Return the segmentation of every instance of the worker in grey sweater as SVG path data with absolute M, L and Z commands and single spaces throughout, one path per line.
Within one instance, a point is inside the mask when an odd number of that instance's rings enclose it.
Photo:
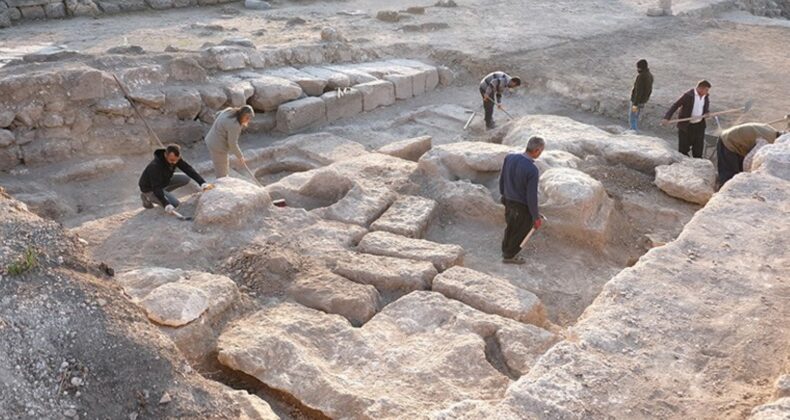
M 238 145 L 238 141 L 243 128 L 247 127 L 254 115 L 253 109 L 248 104 L 239 108 L 228 108 L 219 112 L 212 126 L 205 139 L 215 170 L 216 177 L 219 178 L 228 176 L 229 168 L 229 154 L 234 154 L 237 158 L 241 166 L 247 166 L 242 152 Z

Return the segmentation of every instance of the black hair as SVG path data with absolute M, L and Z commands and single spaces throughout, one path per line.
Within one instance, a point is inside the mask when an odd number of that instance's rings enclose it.
M 180 157 L 181 153 L 181 149 L 179 145 L 175 144 L 170 144 L 166 146 L 165 155 L 172 153 L 179 157 Z
M 513 81 L 516 85 L 517 86 L 521 86 L 521 84 L 522 82 L 520 77 L 513 77 L 511 80 L 512 83 Z
M 701 80 L 697 85 L 698 88 L 703 87 L 707 88 L 711 88 L 712 87 L 710 82 L 706 80 Z
M 648 68 L 648 64 L 647 60 L 643 59 L 641 59 L 636 63 L 637 69 L 642 70 L 644 70 Z

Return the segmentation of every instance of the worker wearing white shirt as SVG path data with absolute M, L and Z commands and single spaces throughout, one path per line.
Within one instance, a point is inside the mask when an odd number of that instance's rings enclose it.
M 679 109 L 678 119 L 693 118 L 689 121 L 678 122 L 678 149 L 680 153 L 687 155 L 691 152 L 693 157 L 701 159 L 703 150 L 706 125 L 705 121 L 705 117 L 709 112 L 710 101 L 708 95 L 711 85 L 708 81 L 705 80 L 698 82 L 697 87 L 686 92 L 672 105 L 664 117 L 665 125 L 670 120 L 675 112 Z

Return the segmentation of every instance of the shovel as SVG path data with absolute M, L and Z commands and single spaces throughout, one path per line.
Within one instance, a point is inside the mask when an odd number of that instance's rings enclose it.
M 173 209 L 172 214 L 180 220 L 183 221 L 191 221 L 192 219 L 192 217 L 190 217 L 184 216 L 177 211 Z
M 778 123 L 787 121 L 788 125 L 790 125 L 790 114 L 786 114 L 785 117 L 767 123 L 765 123 L 769 125 L 778 124 Z
M 705 119 L 708 118 L 732 113 L 741 112 L 745 113 L 750 111 L 753 105 L 753 100 L 750 100 L 745 103 L 743 107 L 739 108 L 732 109 L 711 113 L 706 114 L 701 117 Z M 687 118 L 671 120 L 666 124 L 674 124 L 674 123 L 690 121 L 699 117 L 690 117 Z
M 128 91 L 115 74 L 111 74 L 121 90 L 125 98 L 131 105 L 137 116 L 141 119 L 148 131 L 151 136 L 156 142 L 160 148 L 164 148 L 163 144 L 156 133 L 154 132 L 140 112 L 136 105 L 136 103 L 132 100 Z
M 251 178 L 259 187 L 263 188 L 263 186 L 258 180 L 245 162 L 243 164 L 244 169 Z
M 519 248 L 524 249 L 530 239 L 537 230 L 537 229 L 532 228 L 530 231 L 522 242 L 521 243 Z M 547 221 L 547 218 L 543 215 L 538 216 L 545 222 Z

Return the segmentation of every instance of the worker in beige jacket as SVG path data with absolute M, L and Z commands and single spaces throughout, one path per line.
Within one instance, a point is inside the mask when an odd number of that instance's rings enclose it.
M 205 139 L 215 170 L 216 177 L 219 178 L 228 176 L 229 168 L 229 154 L 232 153 L 237 157 L 241 166 L 246 167 L 246 163 L 242 152 L 238 145 L 238 141 L 243 128 L 247 127 L 254 115 L 254 111 L 248 104 L 239 108 L 228 108 L 218 113 L 214 122 Z
M 717 142 L 718 168 L 719 185 L 722 186 L 733 177 L 737 174 L 743 171 L 743 165 L 744 159 L 755 146 L 758 139 L 762 138 L 771 144 L 779 137 L 783 134 L 768 124 L 754 123 L 747 123 L 734 126 L 722 132 Z

